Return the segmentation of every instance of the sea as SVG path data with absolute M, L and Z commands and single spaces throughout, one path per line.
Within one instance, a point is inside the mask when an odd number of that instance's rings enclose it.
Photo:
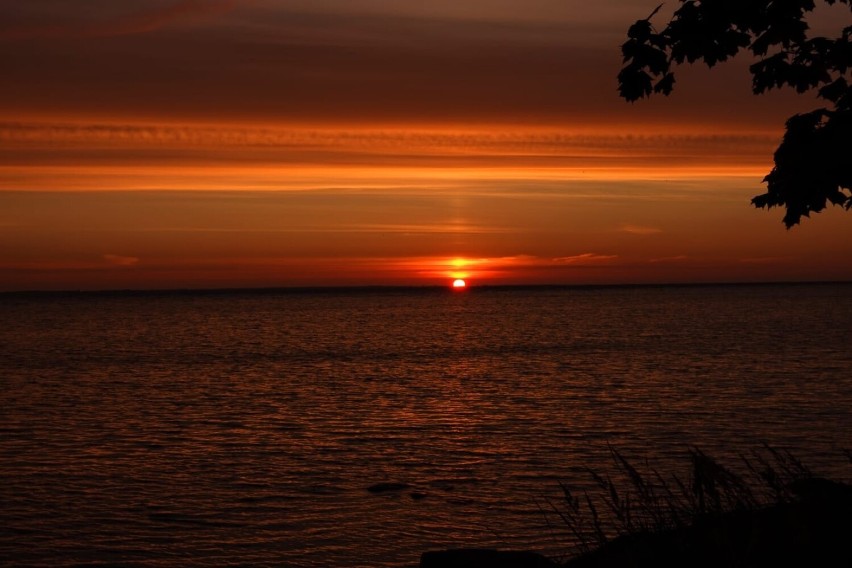
M 0 564 L 7 566 L 127 566 L 415 567 L 424 551 L 451 548 L 524 549 L 559 557 L 577 546 L 558 514 L 563 485 L 582 489 L 591 485 L 590 470 L 604 474 L 614 467 L 613 451 L 664 476 L 688 470 L 690 449 L 697 448 L 726 466 L 742 469 L 743 458 L 770 448 L 793 456 L 817 474 L 848 480 L 852 471 L 844 451 L 852 448 L 852 284 L 694 285 L 690 286 L 472 288 L 460 293 L 435 288 L 0 294 Z

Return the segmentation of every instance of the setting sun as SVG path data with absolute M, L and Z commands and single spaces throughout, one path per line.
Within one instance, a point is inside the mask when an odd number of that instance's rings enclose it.
M 462 289 L 466 288 L 467 285 L 464 279 L 457 279 L 453 281 L 452 286 L 455 289 Z

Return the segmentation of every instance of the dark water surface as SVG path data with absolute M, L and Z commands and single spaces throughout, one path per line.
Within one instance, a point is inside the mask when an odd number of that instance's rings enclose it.
M 681 470 L 690 443 L 725 461 L 766 442 L 789 449 L 819 473 L 849 477 L 841 450 L 852 446 L 852 285 L 794 285 L 643 288 L 474 290 L 459 294 L 435 290 L 285 293 L 0 296 L 0 565 L 65 566 L 99 563 L 128 566 L 414 566 L 425 549 L 464 546 L 526 548 L 555 553 L 571 545 L 566 536 L 550 530 L 539 508 L 559 496 L 558 480 L 587 484 L 586 467 L 609 468 L 608 442 L 636 459 L 651 458 L 662 470 Z M 372 494 L 367 488 L 382 481 L 409 484 L 406 489 Z

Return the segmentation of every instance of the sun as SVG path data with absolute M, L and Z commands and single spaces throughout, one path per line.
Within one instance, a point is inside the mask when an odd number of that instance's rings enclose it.
M 467 285 L 464 279 L 455 279 L 452 284 L 452 287 L 457 290 L 461 290 L 465 288 L 466 288 Z

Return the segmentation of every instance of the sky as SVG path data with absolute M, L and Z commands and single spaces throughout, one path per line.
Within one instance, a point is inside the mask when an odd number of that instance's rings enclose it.
M 755 97 L 751 92 L 747 58 L 713 68 L 679 67 L 674 94 L 630 104 L 618 98 L 616 81 L 628 25 L 649 15 L 658 2 L 641 0 L 181 0 L 0 0 L 0 290 L 138 289 L 362 285 L 442 285 L 461 277 L 473 284 L 593 284 L 852 280 L 852 215 L 834 207 L 786 231 L 780 210 L 753 209 L 749 199 L 761 192 L 787 117 L 820 106 L 812 96 L 778 91 Z M 848 6 L 820 7 L 810 24 L 826 33 L 850 22 Z M 678 3 L 669 1 L 654 21 L 662 27 Z

